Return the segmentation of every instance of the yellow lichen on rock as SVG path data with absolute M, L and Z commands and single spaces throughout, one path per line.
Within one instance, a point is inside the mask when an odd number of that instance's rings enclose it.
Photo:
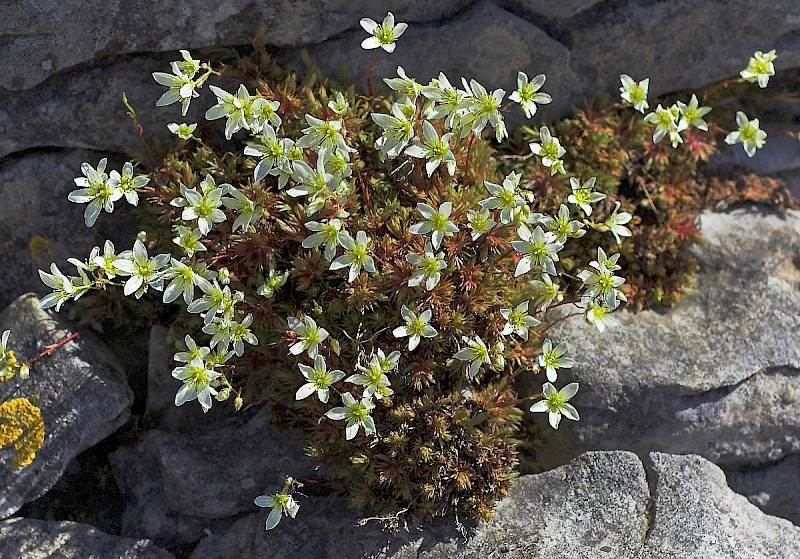
M 36 452 L 42 447 L 44 440 L 44 425 L 41 410 L 26 398 L 16 398 L 0 404 L 0 448 L 13 445 L 17 457 L 11 462 L 12 468 L 16 469 L 30 464 L 35 457 Z

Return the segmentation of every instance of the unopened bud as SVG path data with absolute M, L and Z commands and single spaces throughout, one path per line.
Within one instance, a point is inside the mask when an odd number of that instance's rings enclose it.
M 20 379 L 25 380 L 29 379 L 30 371 L 29 364 L 25 363 L 21 366 L 19 373 L 19 375 Z
M 242 410 L 241 409 L 243 405 L 243 399 L 239 396 L 237 396 L 234 401 L 234 407 L 236 411 Z

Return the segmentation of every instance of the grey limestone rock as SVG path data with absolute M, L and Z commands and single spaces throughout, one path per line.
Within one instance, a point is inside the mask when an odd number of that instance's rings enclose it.
M 415 527 L 394 537 L 370 523 L 365 527 L 354 527 L 355 513 L 335 512 L 335 502 L 315 497 L 300 500 L 300 509 L 295 520 L 286 519 L 269 533 L 264 530 L 264 514 L 252 514 L 236 522 L 228 532 L 213 534 L 199 543 L 191 559 L 224 559 L 277 556 L 293 559 L 313 556 L 322 559 L 513 559 L 544 557 L 556 559 L 639 559 L 643 558 L 720 559 L 776 559 L 800 556 L 800 529 L 785 520 L 765 515 L 746 499 L 727 488 L 722 470 L 698 456 L 676 456 L 653 453 L 643 462 L 631 452 L 587 452 L 565 466 L 541 474 L 522 476 L 512 487 L 509 495 L 496 505 L 494 520 L 473 526 L 465 539 L 444 522 L 433 526 Z
M 157 547 L 150 541 L 122 538 L 104 533 L 88 525 L 67 521 L 44 521 L 20 518 L 13 518 L 0 523 L 0 555 L 5 559 L 173 559 L 173 555 Z
M 30 378 L 26 381 L 13 378 L 0 384 L 0 402 L 16 397 L 37 397 L 44 424 L 45 439 L 32 464 L 13 471 L 10 465 L 14 450 L 8 447 L 0 451 L 0 517 L 8 517 L 24 504 L 41 496 L 56 483 L 71 459 L 117 430 L 129 417 L 133 396 L 121 368 L 102 343 L 87 332 L 57 350 L 31 370 Z M 9 328 L 12 332 L 10 346 L 20 360 L 26 360 L 38 354 L 48 345 L 66 338 L 74 330 L 62 320 L 38 308 L 38 300 L 34 294 L 29 294 L 21 297 L 0 314 L 0 332 Z
M 616 449 L 700 454 L 721 465 L 756 464 L 800 452 L 800 392 L 798 388 L 800 361 L 800 280 L 800 215 L 796 212 L 762 212 L 752 207 L 723 214 L 703 213 L 700 223 L 708 244 L 696 248 L 701 269 L 692 292 L 671 310 L 618 311 L 620 326 L 600 333 L 577 317 L 554 327 L 551 338 L 566 342 L 576 364 L 573 370 L 562 370 L 559 384 L 575 379 L 582 385 L 575 401 L 583 419 L 569 426 L 575 431 L 577 450 Z

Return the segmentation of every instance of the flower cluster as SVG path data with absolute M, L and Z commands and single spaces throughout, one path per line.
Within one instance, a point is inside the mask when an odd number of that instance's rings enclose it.
M 488 518 L 491 504 L 507 491 L 518 459 L 512 439 L 523 417 L 518 402 L 542 398 L 527 409 L 548 412 L 551 426 L 557 428 L 562 415 L 577 421 L 578 413 L 567 401 L 578 392 L 576 382 L 557 390 L 558 370 L 574 366 L 564 344 L 542 339 L 541 326 L 552 324 L 566 307 L 601 331 L 613 323 L 610 314 L 626 300 L 617 255 L 596 245 L 577 276 L 564 277 L 562 254 L 588 233 L 602 235 L 601 246 L 631 235 L 631 214 L 605 203 L 594 175 L 572 171 L 567 147 L 544 125 L 528 148 L 550 175 L 569 177 L 570 188 L 553 197 L 548 211 L 535 211 L 537 182 L 522 172 L 499 173 L 488 165 L 475 172 L 488 150 L 487 134 L 501 142 L 507 135 L 503 113 L 505 92 L 464 77 L 456 88 L 443 73 L 423 86 L 398 66 L 397 77 L 384 79 L 394 95 L 364 99 L 351 89 L 322 87 L 299 95 L 297 81 L 290 78 L 268 87 L 256 80 L 232 93 L 210 84 L 216 103 L 205 115 L 207 120 L 225 119 L 224 134 L 239 164 L 231 164 L 202 142 L 193 143 L 194 125 L 175 125 L 183 158 L 169 158 L 155 171 L 150 200 L 171 231 L 118 254 L 110 242 L 93 250 L 86 262 L 70 259 L 79 276 L 64 276 L 55 265 L 41 279 L 54 290 L 41 304 L 56 307 L 91 290 L 116 285 L 137 298 L 156 291 L 164 303 L 183 303 L 184 350 L 175 353 L 176 406 L 196 399 L 204 411 L 235 393 L 234 406 L 269 399 L 276 417 L 306 434 L 309 452 L 332 465 L 331 475 L 360 507 L 410 508 L 428 518 L 453 509 Z M 181 101 L 184 111 L 212 70 L 182 51 L 184 61 L 172 63 L 173 74 L 155 74 L 156 80 L 170 88 L 158 105 Z M 654 111 L 658 134 L 674 141 L 688 126 L 703 128 L 704 108 L 694 96 L 688 104 Z M 365 17 L 361 25 L 370 35 L 361 46 L 391 53 L 406 28 L 389 13 L 381 24 Z M 552 98 L 541 90 L 546 76 L 518 73 L 517 90 L 510 96 L 528 118 Z M 255 505 L 272 508 L 265 525 L 273 529 L 284 516 L 294 517 L 298 509 L 290 478 L 281 492 L 256 498 Z M 131 165 L 115 184 L 99 169 L 85 168 L 86 180 L 109 186 L 98 207 L 119 198 L 123 175 L 135 194 L 148 184 L 134 179 Z M 540 393 L 519 399 L 514 380 L 539 370 L 547 380 Z M 623 82 L 627 101 L 643 112 L 646 108 L 647 82 Z

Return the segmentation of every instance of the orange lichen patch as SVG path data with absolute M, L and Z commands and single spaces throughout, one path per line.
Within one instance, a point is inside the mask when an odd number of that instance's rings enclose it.
M 13 445 L 17 457 L 11 463 L 12 468 L 16 469 L 31 464 L 36 454 L 42 446 L 44 441 L 44 423 L 40 409 L 33 404 L 26 398 L 16 398 L 0 404 L 0 448 Z

